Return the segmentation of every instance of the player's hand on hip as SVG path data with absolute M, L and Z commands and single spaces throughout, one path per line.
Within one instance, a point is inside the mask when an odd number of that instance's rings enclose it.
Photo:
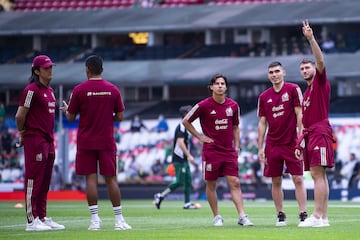
M 213 143 L 214 141 L 214 140 L 204 135 L 202 135 L 199 140 L 204 143 Z

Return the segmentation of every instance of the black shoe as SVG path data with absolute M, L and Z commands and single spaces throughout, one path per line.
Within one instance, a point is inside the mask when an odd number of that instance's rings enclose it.
M 277 219 L 278 217 L 276 224 L 276 226 L 280 227 L 282 226 L 286 226 L 286 215 L 285 213 L 280 211 L 279 213 L 278 211 Z
M 300 222 L 303 222 L 308 216 L 307 212 L 302 212 L 299 214 L 299 218 Z
M 165 198 L 161 197 L 160 193 L 158 193 L 154 195 L 154 199 L 155 205 L 157 208 L 158 209 L 160 209 L 160 205 L 162 201 L 162 200 Z

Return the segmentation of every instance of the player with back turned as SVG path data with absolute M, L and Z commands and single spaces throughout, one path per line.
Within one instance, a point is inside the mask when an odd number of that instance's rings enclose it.
M 75 87 L 72 93 L 70 100 L 69 105 L 64 101 L 64 105 L 62 109 L 69 121 L 74 121 L 79 114 L 79 127 L 77 137 L 77 147 L 75 167 L 77 175 L 86 175 L 86 193 L 88 206 L 91 216 L 90 225 L 87 230 L 97 230 L 101 229 L 101 220 L 98 213 L 98 173 L 104 176 L 113 210 L 115 217 L 115 221 L 114 230 L 127 230 L 133 228 L 127 224 L 122 214 L 121 195 L 117 180 L 117 158 L 116 145 L 114 135 L 114 122 L 122 121 L 124 109 L 125 109 L 119 89 L 113 84 L 107 81 L 102 77 L 103 67 L 103 63 L 102 58 L 96 55 L 92 55 L 87 58 L 85 62 L 85 68 L 87 80 Z

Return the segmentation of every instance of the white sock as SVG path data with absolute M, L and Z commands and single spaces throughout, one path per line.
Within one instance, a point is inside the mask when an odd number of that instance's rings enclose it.
M 123 221 L 124 219 L 122 215 L 122 206 L 116 206 L 118 207 L 113 207 L 113 209 L 116 221 Z
M 100 219 L 98 213 L 98 205 L 91 205 L 93 206 L 88 206 L 89 210 L 91 214 L 91 220 L 94 221 L 99 221 Z

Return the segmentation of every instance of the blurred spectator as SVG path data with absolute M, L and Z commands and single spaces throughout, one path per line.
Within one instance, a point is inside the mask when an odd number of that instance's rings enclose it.
M 169 129 L 168 124 L 163 114 L 160 114 L 158 118 L 158 123 L 154 130 L 157 132 L 167 132 Z
M 205 187 L 205 183 L 203 179 L 203 176 L 202 171 L 199 165 L 200 164 L 194 164 L 194 169 L 192 173 L 192 186 L 195 191 L 196 191 Z
M 339 33 L 336 35 L 335 46 L 338 52 L 347 52 L 348 50 L 348 44 L 346 40 L 341 33 Z
M 133 132 L 139 132 L 143 129 L 148 130 L 148 129 L 144 124 L 140 118 L 140 116 L 139 115 L 135 115 L 133 119 L 131 120 L 130 127 L 130 131 Z
M 342 177 L 343 177 L 349 182 L 349 186 L 350 186 L 352 177 L 353 177 L 354 171 L 357 164 L 358 166 L 358 161 L 356 157 L 355 153 L 350 153 L 349 160 L 350 161 L 345 162 L 345 163 L 341 169 L 340 173 Z
M 149 174 L 145 179 L 148 182 L 162 182 L 163 180 L 163 176 L 167 174 L 166 173 L 164 166 L 161 161 L 160 159 L 156 159 L 155 163 L 151 166 Z
M 322 50 L 326 53 L 332 53 L 336 52 L 335 44 L 334 40 L 329 36 L 331 35 L 327 35 L 325 39 L 322 43 L 321 46 Z
M 56 191 L 60 190 L 64 188 L 64 182 L 62 174 L 60 171 L 59 166 L 55 164 L 53 168 L 54 168 L 53 171 L 50 184 L 50 190 L 55 191 Z
M 6 115 L 6 110 L 4 105 L 3 102 L 0 102 L 0 125 L 3 125 L 5 121 Z
M 340 173 L 336 172 L 335 171 L 334 177 L 330 182 L 330 188 L 333 189 L 343 189 L 348 187 L 348 183 L 347 180 L 342 177 Z
M 85 176 L 81 175 L 76 175 L 74 170 L 73 173 L 71 177 L 72 189 L 73 190 L 75 190 L 85 192 L 86 188 L 86 185 Z
M 11 151 L 13 141 L 13 137 L 11 133 L 9 131 L 7 127 L 4 127 L 1 132 L 1 139 L 2 155 L 6 158 L 8 158 Z
M 142 180 L 140 177 L 141 168 L 140 164 L 136 161 L 136 156 L 134 155 L 131 156 L 131 161 L 128 167 L 125 171 L 127 176 L 128 181 L 133 182 L 141 182 Z
M 119 155 L 118 165 L 118 169 L 117 180 L 119 182 L 126 182 L 126 178 L 128 177 L 126 177 L 125 168 L 125 163 Z

